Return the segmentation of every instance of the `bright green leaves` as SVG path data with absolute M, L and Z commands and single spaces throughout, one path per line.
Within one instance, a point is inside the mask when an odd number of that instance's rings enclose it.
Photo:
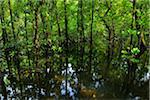
M 121 53 L 123 54 L 127 54 L 129 53 L 125 50 L 122 50 Z
M 140 60 L 139 59 L 134 57 L 134 55 L 136 55 L 140 53 L 140 51 L 137 47 L 135 48 L 134 48 L 131 50 L 132 56 L 130 59 L 130 61 L 135 62 L 133 63 L 138 63 Z
M 140 51 L 137 47 L 135 48 L 134 48 L 131 50 L 132 54 L 136 55 L 141 52 Z
M 140 53 L 140 51 L 137 47 L 132 49 L 131 48 L 131 52 L 130 50 L 126 51 L 128 50 L 123 50 L 121 51 L 122 55 L 122 58 L 124 58 L 131 61 L 131 62 L 138 63 L 139 63 L 140 59 L 139 61 L 139 58 L 136 58 L 136 55 Z
M 137 33 L 137 30 L 130 29 L 126 31 L 129 32 L 127 33 L 134 35 L 138 34 Z
M 129 59 L 129 55 L 130 56 L 128 52 L 126 50 L 122 50 L 121 52 L 122 54 L 122 58 L 124 58 Z
M 139 63 L 140 61 L 140 60 L 135 58 L 131 58 L 130 61 L 135 63 Z
M 52 50 L 55 51 L 57 50 L 57 47 L 56 46 L 52 46 Z
M 122 50 L 121 53 L 125 55 L 129 53 L 125 50 Z
M 5 85 L 9 85 L 10 83 L 10 79 L 9 81 L 8 76 L 4 76 L 3 80 L 5 84 Z
M 53 44 L 52 49 L 53 51 L 57 51 L 62 52 L 62 48 L 60 47 L 58 47 L 54 45 Z
M 15 55 L 15 51 L 13 51 L 10 53 L 10 57 L 11 55 L 12 57 Z

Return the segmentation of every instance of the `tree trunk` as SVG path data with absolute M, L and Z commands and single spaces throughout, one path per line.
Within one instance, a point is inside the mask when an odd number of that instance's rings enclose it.
M 27 26 L 27 18 L 26 14 L 27 14 L 26 10 L 24 11 L 25 17 L 25 21 L 24 22 L 25 26 L 25 30 L 26 36 L 25 35 L 26 41 L 26 46 L 28 46 L 28 42 L 29 40 L 28 39 Z M 30 60 L 30 56 L 28 47 L 27 47 L 26 51 L 27 49 L 27 54 L 29 62 L 29 66 L 31 66 Z
M 84 31 L 83 18 L 84 18 L 83 15 L 83 4 L 82 0 L 79 0 L 79 7 L 80 5 L 79 11 L 80 17 L 80 21 L 79 26 L 80 24 L 79 28 L 80 38 L 80 67 L 83 68 L 84 66 L 83 62 L 84 50 Z
M 92 0 L 92 12 L 91 16 L 92 14 L 91 19 L 91 27 L 90 32 L 91 30 L 90 35 L 90 44 L 89 57 L 89 63 L 88 74 L 92 73 L 91 72 L 92 66 L 92 57 L 93 43 L 93 23 L 94 9 L 94 0 Z M 91 78 L 91 77 L 90 76 L 90 78 Z
M 56 14 L 55 12 L 56 18 L 57 28 L 59 37 L 61 38 L 62 37 L 61 34 L 61 29 L 59 21 L 58 10 L 57 9 L 57 5 L 55 3 L 56 8 L 56 12 L 55 10 Z M 59 64 L 60 68 L 60 72 L 59 73 L 61 74 L 63 64 L 62 61 L 62 56 L 63 52 L 61 52 L 63 51 L 59 52 L 60 58 L 59 56 L 60 66 Z M 62 42 L 63 41 L 59 40 L 59 47 L 62 47 Z
M 18 71 L 19 83 L 20 83 L 21 97 L 22 95 L 22 88 L 20 74 L 20 63 L 19 50 L 18 46 L 14 45 L 14 50 L 15 54 L 13 58 L 14 61 Z M 12 12 L 10 0 L 8 0 L 8 4 L 10 13 L 11 25 L 12 32 L 13 36 L 14 42 L 17 43 L 17 38 L 15 33 L 14 22 Z
M 66 0 L 64 0 L 64 8 L 65 22 L 65 53 L 66 55 L 65 56 L 66 68 L 65 67 L 66 73 L 66 78 L 65 76 L 66 84 L 66 88 L 65 86 L 66 92 L 66 98 L 67 96 L 67 75 L 68 69 L 67 71 L 68 65 L 68 26 L 67 13 L 67 9 Z
M 10 68 L 11 64 L 11 60 L 9 55 L 9 51 L 10 52 L 8 47 L 7 46 L 4 50 L 4 52 L 7 64 L 9 72 L 9 75 L 11 73 L 11 69 Z M 7 42 L 8 44 L 8 36 L 6 30 L 6 28 L 4 27 L 2 27 L 2 37 L 4 48 L 6 45 Z M 5 23 L 4 14 L 4 7 L 3 6 L 4 0 L 1 4 L 1 8 L 2 12 L 1 21 L 2 26 L 6 25 L 3 23 Z

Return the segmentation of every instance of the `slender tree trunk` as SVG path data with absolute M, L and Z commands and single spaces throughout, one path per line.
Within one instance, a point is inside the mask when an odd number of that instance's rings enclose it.
M 114 26 L 113 26 L 113 20 L 112 20 L 112 24 L 111 27 L 110 26 L 108 26 L 108 24 L 107 24 L 107 29 L 108 29 L 109 36 L 108 36 L 108 42 L 109 44 L 108 44 L 108 54 L 107 54 L 107 67 L 106 66 L 105 73 L 108 73 L 112 59 L 112 56 L 113 56 L 113 49 L 115 48 L 113 46 L 114 46 Z M 106 74 L 106 77 L 107 77 L 107 74 Z M 109 28 L 108 27 L 109 27 Z
M 92 65 L 92 56 L 93 42 L 93 23 L 94 9 L 94 0 L 92 0 L 92 12 L 91 16 L 92 14 L 91 21 L 91 27 L 90 32 L 91 30 L 90 35 L 90 48 L 89 55 L 90 53 L 89 58 L 89 66 L 88 73 L 90 74 L 91 73 Z
M 39 41 L 38 26 L 38 18 L 39 10 L 39 6 L 36 6 L 34 14 L 35 14 L 35 26 L 34 30 L 35 28 L 34 41 L 34 45 L 35 53 L 34 51 L 35 60 L 34 58 L 35 63 L 35 67 L 36 71 L 35 73 L 37 80 L 37 86 L 40 87 L 40 73 L 39 59 L 39 50 L 40 46 Z M 38 93 L 40 96 L 41 90 L 39 87 L 39 93 Z M 37 2 L 39 2 L 38 0 Z
M 5 48 L 4 51 L 5 56 L 8 68 L 9 72 L 10 75 L 11 71 L 10 69 L 11 63 L 9 62 L 11 62 L 9 54 L 9 48 Z M 8 44 L 8 36 L 6 30 L 6 28 L 4 27 L 2 27 L 2 37 L 4 48 L 6 45 L 7 42 Z M 4 14 L 4 7 L 3 6 L 4 0 L 1 4 L 1 8 L 2 12 L 1 21 L 2 26 L 6 25 L 3 23 L 5 23 Z
M 35 11 L 35 30 L 34 39 L 35 53 L 35 67 L 38 68 L 39 67 L 38 64 L 38 51 L 39 47 L 38 36 L 38 8 L 36 8 Z
M 83 4 L 82 0 L 80 0 L 79 3 L 80 9 L 79 7 L 80 20 L 80 24 L 78 25 L 80 25 L 79 29 L 80 37 L 80 66 L 82 69 L 84 65 L 83 64 L 84 48 L 84 27 L 83 23 L 84 25 L 83 18 L 84 18 L 83 15 Z
M 49 66 L 49 64 L 48 57 L 49 59 L 48 55 L 48 51 L 49 47 L 48 40 L 49 33 L 47 31 L 46 33 L 46 28 L 47 26 L 45 21 L 45 17 L 41 12 L 40 14 L 42 21 L 43 29 L 43 33 L 45 36 L 45 38 L 44 38 L 46 41 L 46 48 L 45 52 L 46 64 L 45 62 L 46 69 L 45 74 L 46 72 L 46 78 L 48 78 L 48 74 L 47 70 Z M 45 6 L 46 6 L 46 5 L 45 4 Z M 44 45 L 44 47 L 45 47 L 45 46 Z
M 59 37 L 61 38 L 61 27 L 60 26 L 58 12 L 57 5 L 55 3 L 56 8 L 56 12 L 55 10 L 56 14 L 55 12 L 56 18 L 57 28 Z M 59 67 L 60 65 L 60 73 L 61 75 L 61 70 L 63 65 L 62 60 L 62 53 L 64 52 L 59 52 L 60 58 L 59 59 L 60 63 Z M 59 40 L 59 47 L 62 47 L 62 42 L 63 41 Z
M 1 4 L 2 15 L 1 18 L 1 23 L 3 27 L 2 28 L 2 37 L 4 48 L 6 45 L 7 42 L 8 44 L 8 39 L 6 31 L 6 28 L 4 26 L 4 14 L 3 1 Z M 3 74 L 0 70 L 0 77 L 1 81 L 0 79 L 1 82 L 2 94 L 4 97 L 4 99 L 7 99 L 7 93 L 5 84 L 3 80 L 4 78 L 4 72 Z M 5 56 L 8 68 L 9 72 L 10 75 L 10 61 L 9 52 L 5 47 L 4 52 Z
M 66 55 L 65 56 L 66 68 L 65 67 L 66 73 L 66 78 L 65 76 L 66 82 L 66 88 L 65 86 L 66 94 L 66 98 L 67 96 L 67 78 L 68 74 L 67 76 L 68 69 L 67 71 L 68 67 L 68 25 L 67 12 L 67 7 L 66 0 L 64 0 L 64 8 L 65 22 L 65 53 Z
M 22 95 L 22 88 L 20 74 L 20 62 L 19 58 L 20 60 L 19 55 L 19 51 L 18 46 L 17 48 L 15 44 L 14 49 L 15 54 L 13 58 L 13 59 L 15 63 L 15 64 L 17 67 L 19 80 L 21 92 L 21 97 Z M 10 13 L 11 25 L 12 32 L 13 36 L 14 42 L 17 43 L 17 38 L 15 32 L 14 24 L 13 20 L 14 22 L 13 18 L 11 6 L 10 0 L 8 0 L 8 4 Z
M 112 32 L 110 27 L 104 19 L 103 20 L 103 21 L 108 31 L 108 45 L 107 54 L 106 67 L 104 69 L 104 78 L 105 78 L 109 77 L 107 76 L 108 74 L 111 61 L 112 47 L 111 49 L 112 45 Z
M 34 57 L 35 53 L 35 50 L 34 52 L 35 46 L 35 40 L 34 39 L 35 35 L 34 37 L 35 33 L 35 16 L 34 18 L 33 16 L 32 23 L 32 42 L 33 46 L 31 52 L 34 54 L 30 55 L 32 57 L 29 59 L 32 59 L 30 60 L 34 62 L 30 64 L 32 65 L 31 66 L 34 68 L 35 68 L 35 64 L 34 66 L 35 62 L 35 55 Z M 35 14 L 35 12 L 33 11 L 35 11 L 32 0 L 29 0 L 30 3 L 29 3 L 31 11 L 33 15 L 34 17 Z M 30 54 L 31 54 L 31 53 L 30 52 Z
M 78 76 L 79 84 L 81 84 L 81 75 L 79 71 L 79 69 L 81 68 L 80 64 L 81 66 L 80 62 L 81 64 L 80 59 L 80 51 L 79 53 L 80 49 L 80 34 L 79 36 L 80 30 L 80 2 L 79 4 L 80 0 L 78 0 L 78 4 L 77 13 L 77 29 L 76 27 L 77 35 L 77 42 L 76 53 L 77 63 L 76 72 Z
M 107 1 L 105 1 L 106 3 L 107 8 L 108 8 L 103 17 L 101 17 L 104 24 L 108 32 L 108 44 L 107 55 L 106 59 L 107 59 L 105 63 L 106 63 L 106 67 L 104 69 L 104 75 L 103 75 L 105 80 L 105 78 L 107 78 L 108 73 L 110 64 L 111 62 L 111 61 L 112 47 L 111 49 L 112 45 L 112 33 L 113 35 L 111 28 L 111 26 L 109 26 L 106 20 L 105 19 L 105 18 L 110 10 L 112 6 L 112 2 L 111 1 L 109 6 Z

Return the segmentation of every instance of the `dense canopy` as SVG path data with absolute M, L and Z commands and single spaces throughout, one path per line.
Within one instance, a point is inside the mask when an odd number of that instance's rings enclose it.
M 148 99 L 148 82 L 150 78 L 149 70 L 150 66 L 149 55 L 150 57 L 150 48 L 149 19 L 150 15 L 149 0 L 0 0 L 0 98 L 11 98 L 30 99 L 28 98 L 36 99 L 45 98 L 66 99 L 70 99 L 74 100 L 83 99 L 109 99 L 123 98 L 130 99 Z M 10 89 L 15 90 L 12 94 L 7 91 Z

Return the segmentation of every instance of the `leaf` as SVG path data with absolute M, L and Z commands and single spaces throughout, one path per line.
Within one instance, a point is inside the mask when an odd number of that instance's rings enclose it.
M 59 52 L 62 52 L 62 48 L 60 46 L 58 49 Z
M 4 76 L 3 80 L 5 84 L 5 85 L 9 85 L 10 83 L 10 79 L 9 81 L 7 77 L 9 76 Z
M 125 50 L 122 50 L 121 53 L 123 54 L 127 54 L 129 53 Z
M 127 55 L 123 55 L 120 57 L 124 58 L 127 58 Z
M 131 50 L 132 54 L 136 54 L 140 53 L 140 50 L 138 48 L 134 48 Z
M 129 60 L 135 63 L 139 63 L 140 60 L 135 58 L 132 58 Z
M 127 31 L 129 34 L 136 35 L 137 31 L 132 29 L 128 29 Z
M 52 46 L 52 48 L 55 52 L 57 49 L 57 47 L 56 46 Z

